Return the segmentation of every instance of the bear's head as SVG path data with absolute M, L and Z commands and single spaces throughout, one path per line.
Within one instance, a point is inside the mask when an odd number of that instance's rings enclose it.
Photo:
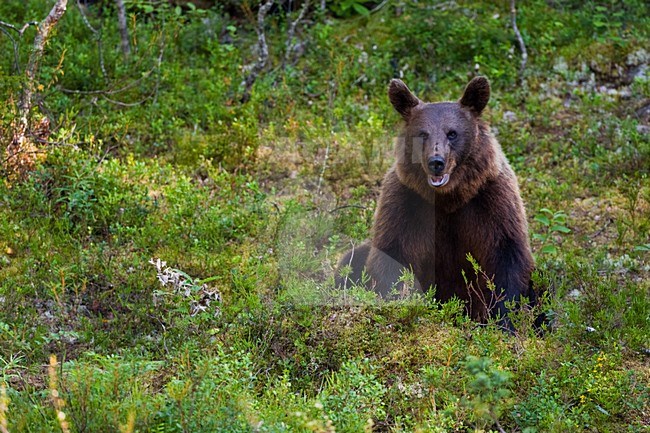
M 493 152 L 489 149 L 480 150 L 476 148 L 484 145 L 485 137 L 490 132 L 479 117 L 489 101 L 490 93 L 490 86 L 486 77 L 476 77 L 470 81 L 458 102 L 426 103 L 417 98 L 400 79 L 391 80 L 388 94 L 392 105 L 405 121 L 405 127 L 397 142 L 397 171 L 401 181 L 426 197 L 430 197 L 451 192 L 470 181 L 467 160 L 476 158 L 478 153 Z M 479 161 L 471 161 L 471 171 L 481 170 Z

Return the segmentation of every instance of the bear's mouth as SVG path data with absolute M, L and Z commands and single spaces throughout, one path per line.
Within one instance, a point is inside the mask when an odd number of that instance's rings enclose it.
M 447 184 L 449 180 L 449 174 L 445 174 L 442 176 L 435 176 L 429 175 L 428 178 L 428 184 L 432 187 L 436 188 L 441 187 Z

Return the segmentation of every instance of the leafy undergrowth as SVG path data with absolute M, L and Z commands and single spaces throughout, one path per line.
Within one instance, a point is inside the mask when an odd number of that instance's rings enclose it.
M 256 61 L 253 11 L 232 2 L 222 9 L 177 8 L 140 1 L 129 3 L 131 38 L 137 42 L 130 60 L 122 59 L 113 7 L 98 1 L 84 9 L 88 23 L 103 31 L 101 54 L 77 6 L 70 6 L 43 58 L 39 106 L 53 121 L 39 167 L 22 179 L 7 176 L 0 189 L 0 427 L 12 432 L 209 432 L 510 431 L 519 432 L 646 431 L 650 426 L 650 132 L 648 64 L 648 6 L 643 2 L 521 2 L 518 18 L 530 55 L 522 86 L 518 84 L 519 53 L 506 6 L 492 2 L 333 2 L 329 10 L 309 12 L 309 26 L 298 26 L 299 55 L 282 69 L 287 21 L 282 7 L 268 17 L 267 35 L 272 66 L 260 76 L 246 105 L 240 102 L 247 63 Z M 368 237 L 382 176 L 392 162 L 392 140 L 399 122 L 385 95 L 387 80 L 399 75 L 425 100 L 456 99 L 475 68 L 492 79 L 493 95 L 486 115 L 519 177 L 538 267 L 534 283 L 548 292 L 539 310 L 519 312 L 516 336 L 470 321 L 458 301 L 439 304 L 432 293 L 383 304 L 365 290 L 333 291 L 333 271 L 340 252 Z M 5 100 L 0 137 L 8 138 L 21 82 L 9 55 L 0 62 L 0 90 Z M 3 22 L 42 19 L 50 3 L 9 1 L 0 5 Z M 551 329 L 539 336 L 531 324 L 540 311 L 546 312 Z M 16 60 L 25 61 L 34 29 L 27 28 Z M 11 40 L 0 35 L 3 52 L 13 52 Z

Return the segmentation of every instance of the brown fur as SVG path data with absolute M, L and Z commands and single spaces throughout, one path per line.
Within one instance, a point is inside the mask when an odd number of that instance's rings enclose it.
M 339 286 L 360 281 L 364 267 L 370 279 L 368 286 L 388 297 L 405 269 L 412 269 L 418 289 L 427 290 L 434 286 L 437 299 L 447 300 L 454 296 L 466 301 L 473 318 L 484 320 L 489 310 L 507 315 L 506 301 L 519 301 L 521 296 L 530 296 L 529 284 L 534 262 L 529 245 L 526 217 L 515 175 L 488 125 L 479 117 L 489 100 L 490 90 L 488 80 L 478 76 L 469 83 L 459 102 L 425 103 L 414 96 L 401 80 L 392 80 L 389 87 L 389 97 L 395 109 L 406 121 L 396 147 L 396 162 L 384 178 L 373 227 L 372 240 L 343 257 L 339 266 L 351 264 L 353 272 L 347 280 L 338 279 Z M 449 175 L 449 181 L 441 186 L 431 186 L 429 178 L 438 183 L 443 176 L 432 177 L 431 159 L 436 157 L 444 160 L 444 173 Z M 468 252 L 477 260 L 483 272 L 478 279 L 467 258 Z M 495 300 L 487 289 L 487 278 L 493 280 L 501 297 Z M 464 282 L 463 271 L 471 284 Z

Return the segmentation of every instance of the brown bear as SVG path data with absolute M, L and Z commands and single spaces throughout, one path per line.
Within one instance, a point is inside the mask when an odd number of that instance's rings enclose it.
M 425 290 L 435 287 L 435 297 L 443 301 L 455 296 L 465 301 L 472 318 L 482 321 L 491 313 L 499 316 L 511 327 L 507 314 L 510 301 L 517 304 L 522 296 L 534 297 L 529 285 L 534 263 L 529 243 L 526 215 L 515 175 L 489 126 L 481 117 L 490 97 L 490 86 L 486 77 L 476 77 L 470 81 L 458 102 L 425 103 L 417 98 L 401 80 L 393 79 L 390 83 L 388 93 L 392 105 L 405 121 L 405 126 L 396 143 L 396 161 L 383 180 L 370 241 L 350 251 L 341 259 L 337 273 L 337 286 L 360 284 L 365 274 L 364 284 L 386 297 L 401 292 L 400 279 L 406 269 L 413 271 L 416 289 Z M 476 272 L 468 258 L 470 253 L 483 272 Z M 347 276 L 340 269 L 348 265 L 352 267 Z

